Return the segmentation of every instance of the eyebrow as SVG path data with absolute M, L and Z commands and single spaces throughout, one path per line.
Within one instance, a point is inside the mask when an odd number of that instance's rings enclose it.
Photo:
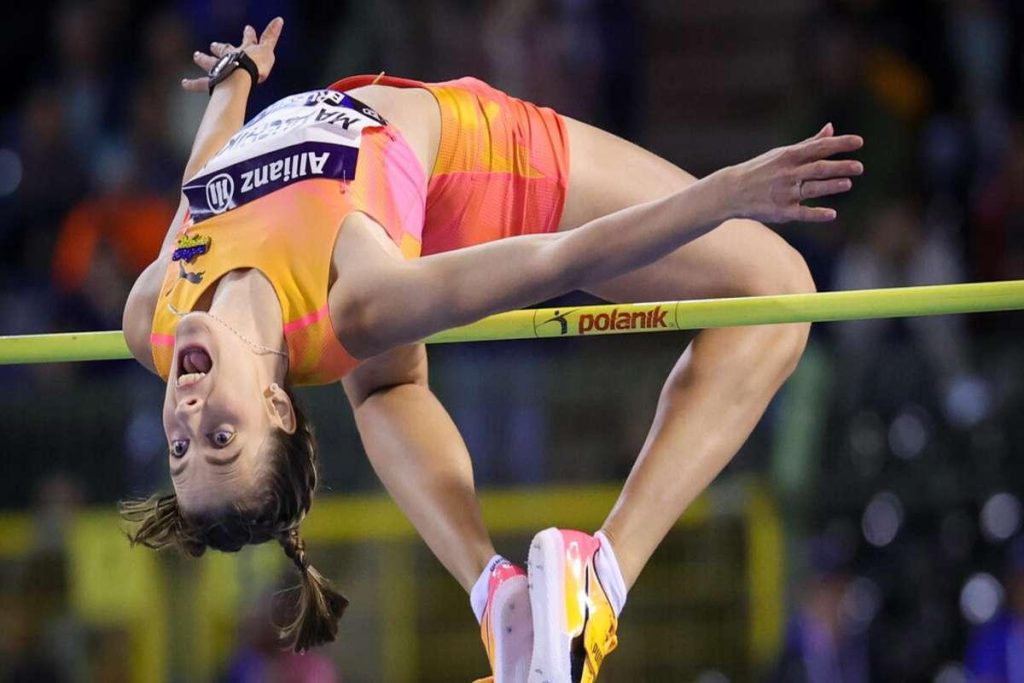
M 203 454 L 204 460 L 211 465 L 219 467 L 225 467 L 230 465 L 237 461 L 241 454 L 243 448 L 239 447 L 229 456 L 225 458 L 215 457 L 209 454 Z M 189 461 L 183 461 L 181 466 L 176 468 L 173 465 L 170 469 L 170 473 L 172 477 L 178 476 L 185 470 L 188 465 Z

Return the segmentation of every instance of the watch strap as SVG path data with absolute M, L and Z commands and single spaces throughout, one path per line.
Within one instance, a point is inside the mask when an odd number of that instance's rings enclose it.
M 211 71 L 209 75 L 209 92 L 211 96 L 216 86 L 224 80 L 239 67 L 244 69 L 250 76 L 252 80 L 252 87 L 255 87 L 259 82 L 259 74 L 258 67 L 249 55 L 242 50 L 237 50 L 227 56 L 227 60 L 219 70 L 217 67 L 220 66 L 223 60 L 218 62 Z

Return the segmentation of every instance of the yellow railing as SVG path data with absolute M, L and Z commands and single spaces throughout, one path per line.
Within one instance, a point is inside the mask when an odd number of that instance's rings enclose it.
M 285 565 L 281 551 L 271 543 L 233 555 L 210 553 L 197 562 L 159 555 L 143 549 L 130 550 L 113 510 L 90 510 L 77 516 L 70 528 L 68 554 L 72 604 L 77 617 L 94 626 L 125 626 L 132 636 L 126 652 L 134 680 L 165 681 L 174 666 L 176 676 L 192 680 L 212 680 L 233 647 L 234 627 L 245 604 L 241 583 L 270 585 Z M 373 578 L 388 588 L 377 596 L 373 612 L 382 625 L 377 653 L 380 675 L 390 683 L 421 680 L 417 667 L 419 642 L 416 611 L 423 583 L 410 571 L 420 544 L 414 530 L 390 500 L 380 495 L 322 497 L 303 526 L 303 532 L 316 557 L 329 547 L 372 544 L 380 575 Z M 684 534 L 728 517 L 743 526 L 746 586 L 737 588 L 745 593 L 748 662 L 752 667 L 761 664 L 775 651 L 782 633 L 782 531 L 775 505 L 763 486 L 753 480 L 717 487 L 690 507 L 673 533 Z M 527 536 L 552 524 L 590 530 L 598 527 L 619 494 L 617 485 L 483 491 L 481 498 L 485 518 L 494 536 Z M 34 537 L 29 519 L 18 513 L 0 515 L 0 560 L 11 560 L 30 553 Z M 171 665 L 170 637 L 188 657 Z M 672 573 L 654 571 L 649 581 L 663 581 Z M 187 624 L 170 624 L 169 614 L 188 619 Z M 668 592 L 686 590 L 686 586 L 665 586 Z M 363 604 L 374 597 L 362 596 Z

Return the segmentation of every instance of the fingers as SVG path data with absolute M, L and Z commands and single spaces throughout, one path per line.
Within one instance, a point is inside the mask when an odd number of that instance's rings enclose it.
M 803 142 L 809 142 L 813 140 L 830 137 L 834 134 L 834 129 L 833 124 L 830 122 L 825 124 L 821 130 L 817 133 L 809 138 L 808 138 Z
M 836 178 L 828 180 L 810 180 L 802 182 L 799 187 L 798 192 L 800 200 L 812 199 L 841 193 L 849 191 L 852 187 L 852 181 L 848 178 Z
M 182 79 L 181 84 L 184 90 L 195 92 L 207 93 L 209 89 L 209 77 L 202 77 L 195 79 Z
M 803 222 L 828 222 L 836 219 L 837 213 L 835 209 L 824 207 L 815 207 L 799 206 L 796 215 L 791 219 Z
M 197 66 L 207 72 L 211 70 L 218 60 L 216 57 L 199 51 L 193 52 L 193 61 Z
M 857 135 L 845 135 L 816 138 L 797 146 L 799 158 L 806 161 L 826 158 L 838 154 L 851 152 L 861 148 L 863 144 L 863 138 Z
M 234 46 L 228 43 L 212 42 L 210 45 L 210 51 L 215 57 L 220 58 L 236 50 Z
M 798 177 L 805 180 L 861 176 L 865 170 L 861 162 L 854 160 L 820 160 L 805 165 L 797 170 Z
M 805 206 L 799 203 L 801 201 L 836 195 L 849 191 L 852 187 L 852 180 L 848 178 L 833 178 L 826 180 L 807 180 L 800 183 L 796 188 L 797 202 L 789 219 L 804 222 L 826 222 L 835 220 L 837 213 L 835 209 L 828 207 L 819 207 Z
M 250 25 L 246 25 L 243 31 L 243 37 L 241 47 L 243 48 L 257 44 L 258 40 L 254 27 Z
M 275 17 L 267 26 L 260 37 L 259 42 L 262 45 L 267 45 L 272 49 L 276 46 L 284 24 L 283 17 Z

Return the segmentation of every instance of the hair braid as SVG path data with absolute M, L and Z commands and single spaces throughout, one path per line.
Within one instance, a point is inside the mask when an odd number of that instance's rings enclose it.
M 288 641 L 295 652 L 302 652 L 308 649 L 335 640 L 338 628 L 338 623 L 349 601 L 334 589 L 328 580 L 324 577 L 310 564 L 305 548 L 305 544 L 296 526 L 278 539 L 285 553 L 302 573 L 302 580 L 295 613 L 295 620 L 281 629 L 280 636 Z
M 309 566 L 309 561 L 305 549 L 305 542 L 300 536 L 297 528 L 289 531 L 280 542 L 286 555 L 296 566 L 300 571 L 304 572 L 308 570 Z

